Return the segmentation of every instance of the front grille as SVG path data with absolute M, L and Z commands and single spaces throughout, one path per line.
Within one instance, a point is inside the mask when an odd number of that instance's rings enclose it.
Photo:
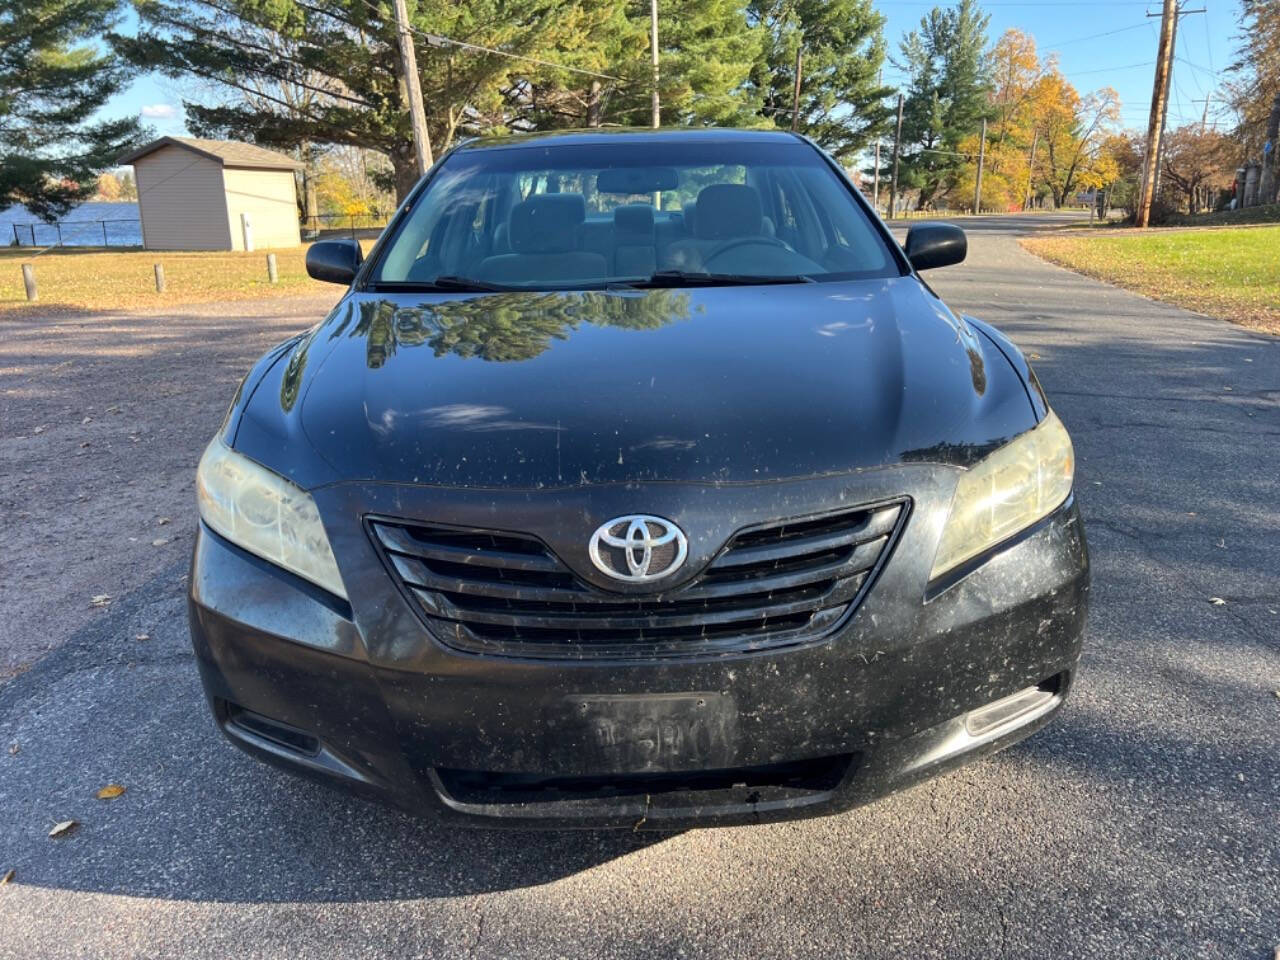
M 527 535 L 372 518 L 368 522 L 375 542 L 432 632 L 445 644 L 463 651 L 494 655 L 560 659 L 665 657 L 754 650 L 808 642 L 829 633 L 852 612 L 878 573 L 905 512 L 902 501 L 820 516 L 785 521 L 740 531 L 691 583 L 663 593 L 633 595 L 608 592 L 582 581 L 539 540 Z

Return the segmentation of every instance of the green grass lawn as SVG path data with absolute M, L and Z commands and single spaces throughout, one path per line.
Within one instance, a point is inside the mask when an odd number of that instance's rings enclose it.
M 1161 232 L 1131 230 L 1084 234 L 1056 233 L 1022 238 L 1024 247 L 1046 260 L 1151 297 L 1267 332 L 1280 334 L 1280 226 L 1237 229 L 1181 230 Z
M 278 283 L 268 282 L 265 250 L 251 253 L 94 250 L 0 248 L 0 318 L 8 311 L 43 311 L 53 308 L 103 309 L 140 308 L 323 292 L 328 285 L 308 278 L 305 268 L 306 246 L 277 250 Z M 34 265 L 39 292 L 39 303 L 27 304 L 21 270 L 23 262 Z M 156 262 L 165 265 L 166 293 L 156 293 L 154 271 Z M 365 241 L 366 250 L 373 241 Z

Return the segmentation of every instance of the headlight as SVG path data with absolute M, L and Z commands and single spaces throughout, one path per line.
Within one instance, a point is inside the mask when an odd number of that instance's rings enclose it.
M 1055 414 L 1051 411 L 1037 426 L 994 452 L 964 474 L 958 484 L 947 523 L 935 559 L 930 579 L 938 577 L 1047 515 L 1064 502 L 1073 488 L 1074 458 L 1070 437 Z
M 329 542 L 312 497 L 294 484 L 230 449 L 218 436 L 207 447 L 198 466 L 196 488 L 200 516 L 209 527 L 238 546 L 288 570 L 343 598 L 347 597 Z

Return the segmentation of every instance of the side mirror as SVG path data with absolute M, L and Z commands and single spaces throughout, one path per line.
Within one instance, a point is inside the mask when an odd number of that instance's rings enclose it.
M 905 252 L 913 267 L 918 271 L 960 263 L 965 259 L 967 252 L 967 239 L 963 230 L 951 224 L 938 222 L 927 222 L 914 225 L 909 229 L 905 243 Z
M 305 262 L 307 271 L 312 278 L 323 281 L 348 285 L 352 282 L 363 259 L 363 254 L 359 242 L 352 238 L 317 241 L 308 249 Z

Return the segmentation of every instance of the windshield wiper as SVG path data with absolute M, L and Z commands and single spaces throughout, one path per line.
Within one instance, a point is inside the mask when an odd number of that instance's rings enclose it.
M 417 281 L 375 281 L 372 285 L 375 289 L 398 290 L 420 292 L 491 292 L 510 291 L 518 288 L 496 284 L 456 275 L 440 275 L 431 280 Z
M 659 288 L 693 286 L 766 285 L 809 283 L 816 282 L 813 278 L 805 275 L 759 275 L 698 272 L 678 270 L 659 270 L 647 278 L 621 282 L 616 285 L 640 288 Z

